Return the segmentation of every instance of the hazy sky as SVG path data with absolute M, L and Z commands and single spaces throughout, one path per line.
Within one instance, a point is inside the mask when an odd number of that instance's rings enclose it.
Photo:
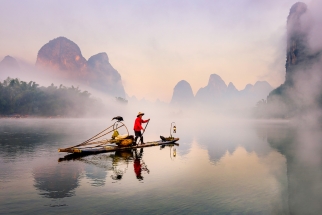
M 278 86 L 284 81 L 285 71 L 285 48 L 286 20 L 291 6 L 298 1 L 292 0 L 153 0 L 67 0 L 0 0 L 0 58 L 9 55 L 32 64 L 36 62 L 37 52 L 48 41 L 60 36 L 64 36 L 78 44 L 86 60 L 91 56 L 100 52 L 106 52 L 113 67 L 121 74 L 127 95 L 153 100 L 158 98 L 163 101 L 170 101 L 174 87 L 179 81 L 184 79 L 190 83 L 195 94 L 199 88 L 207 85 L 210 74 L 215 73 L 221 76 L 226 83 L 233 82 L 240 91 L 249 83 L 253 84 L 259 80 L 266 80 L 274 87 Z M 302 1 L 309 4 L 309 0 Z

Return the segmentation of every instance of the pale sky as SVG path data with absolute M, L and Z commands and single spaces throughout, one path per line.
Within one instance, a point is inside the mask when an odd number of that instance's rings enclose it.
M 194 94 L 202 87 L 206 86 L 210 75 L 214 73 L 219 74 L 226 83 L 233 82 L 240 91 L 246 84 L 266 80 L 274 87 L 279 86 L 284 80 L 285 72 L 286 20 L 291 6 L 298 1 L 292 0 L 117 0 L 112 1 L 106 0 L 0 0 L 0 60 L 7 54 L 32 64 L 36 62 L 37 52 L 44 44 L 57 37 L 64 36 L 73 41 L 80 47 L 83 55 L 86 59 L 95 54 L 106 51 L 113 67 L 121 74 L 126 93 L 130 96 L 134 95 L 140 99 L 144 98 L 153 101 L 158 98 L 163 101 L 170 102 L 174 86 L 181 80 L 187 80 L 192 87 Z M 310 0 L 304 0 L 308 4 Z

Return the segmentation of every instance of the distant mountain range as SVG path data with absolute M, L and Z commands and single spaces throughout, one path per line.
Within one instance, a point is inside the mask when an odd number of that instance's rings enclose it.
M 219 106 L 224 105 L 240 105 L 240 107 L 254 107 L 259 100 L 266 98 L 273 88 L 268 82 L 264 81 L 257 81 L 254 85 L 248 84 L 246 86 L 242 91 L 238 91 L 232 82 L 228 83 L 228 87 L 219 75 L 215 74 L 211 74 L 208 82 L 207 86 L 200 88 L 194 97 L 190 84 L 187 81 L 183 80 L 178 83 L 175 87 L 173 93 L 171 104 L 177 106 L 185 106 L 195 104 L 215 105 Z
M 92 56 L 87 60 L 83 57 L 80 49 L 76 43 L 64 37 L 59 37 L 50 41 L 41 47 L 38 53 L 35 66 L 43 73 L 47 73 L 71 82 L 82 83 L 93 88 L 112 96 L 126 98 L 126 94 L 122 82 L 121 75 L 113 67 L 110 63 L 107 54 L 103 52 Z M 258 81 L 253 85 L 249 84 L 241 91 L 237 90 L 233 83 L 226 84 L 219 75 L 211 73 L 207 86 L 200 88 L 194 96 L 191 85 L 186 81 L 182 80 L 175 86 L 171 101 L 171 105 L 188 106 L 192 104 L 221 105 L 234 105 L 238 104 L 242 106 L 254 106 L 256 102 L 262 99 L 266 99 L 266 97 L 273 89 L 266 81 Z M 19 63 L 13 57 L 7 56 L 0 62 L 0 71 L 7 70 L 21 70 Z
M 106 53 L 99 53 L 89 58 L 88 61 L 83 57 L 80 49 L 76 43 L 64 37 L 59 37 L 50 41 L 42 47 L 38 52 L 36 63 L 36 67 L 45 73 L 51 74 L 58 78 L 62 78 L 76 84 L 78 83 L 82 83 L 109 95 L 117 97 L 125 98 L 125 91 L 122 82 L 121 75 L 112 66 Z M 20 70 L 19 63 L 13 58 L 7 55 L 0 63 L 0 71 L 8 71 L 9 74 L 11 70 Z

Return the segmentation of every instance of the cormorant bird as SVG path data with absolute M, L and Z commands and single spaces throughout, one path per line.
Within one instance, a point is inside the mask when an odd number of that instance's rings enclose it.
M 119 116 L 117 116 L 112 119 L 113 120 L 117 120 L 117 122 L 123 121 L 123 117 Z
M 162 142 L 165 142 L 166 140 L 166 138 L 162 136 L 160 136 L 160 140 L 161 138 Z

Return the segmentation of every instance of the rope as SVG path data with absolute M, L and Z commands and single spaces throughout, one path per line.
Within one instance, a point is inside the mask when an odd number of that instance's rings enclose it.
M 113 126 L 114 126 L 114 124 L 110 126 L 99 133 L 87 140 L 76 146 L 81 146 L 81 144 L 84 144 L 91 141 L 92 139 L 104 132 Z
M 128 129 L 124 123 L 120 122 L 116 122 L 111 126 L 113 126 L 113 130 L 109 132 L 109 133 L 113 131 L 118 129 L 119 128 L 124 126 L 126 129 L 129 137 L 129 134 Z M 123 125 L 114 129 L 114 127 L 115 123 L 117 127 L 117 123 L 121 123 Z M 104 143 L 99 144 L 96 146 L 94 147 L 98 147 L 102 145 L 106 144 L 106 142 L 102 142 Z M 109 142 L 111 142 L 110 140 Z
M 89 142 L 97 139 L 106 135 L 119 128 L 125 126 L 124 123 L 123 125 L 112 130 L 107 133 L 106 133 L 102 135 L 99 134 L 101 134 L 113 126 L 113 125 L 105 129 L 101 132 L 91 138 L 86 141 L 85 141 L 82 143 L 65 149 L 68 149 L 81 146 L 92 144 L 96 144 L 94 143 L 89 143 Z M 101 136 L 98 136 L 99 135 Z
M 121 126 L 116 128 L 112 130 L 107 133 L 95 138 L 95 139 L 90 140 L 92 141 L 98 139 L 101 137 L 102 137 L 110 133 L 119 128 L 123 127 L 124 125 Z M 88 143 L 88 142 L 87 141 L 87 143 Z
M 121 127 L 125 126 L 125 127 L 127 131 L 129 137 L 129 133 L 127 128 L 124 123 L 120 122 L 115 122 L 115 123 L 101 132 L 91 138 L 87 140 L 80 144 L 85 144 L 97 139 L 115 130 L 116 130 Z M 110 128 L 113 127 L 113 130 L 101 136 L 97 137 L 99 135 Z M 117 127 L 117 123 L 121 123 L 123 125 L 119 127 Z M 114 128 L 114 127 L 116 123 L 116 127 L 118 128 Z

